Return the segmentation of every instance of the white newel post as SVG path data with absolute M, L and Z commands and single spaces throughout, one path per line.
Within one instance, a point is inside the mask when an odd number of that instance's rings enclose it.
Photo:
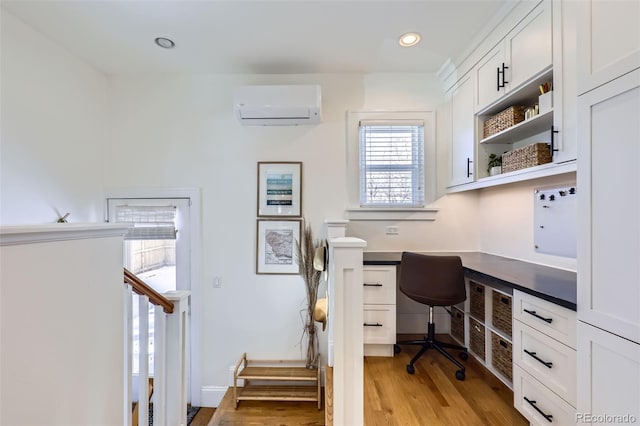
M 335 425 L 358 426 L 364 424 L 363 399 L 363 289 L 362 285 L 363 265 L 363 249 L 366 245 L 366 241 L 356 238 L 343 237 L 329 239 L 329 309 L 328 364 L 333 367 L 333 417 Z
M 189 369 L 189 317 L 188 308 L 190 291 L 175 291 L 162 294 L 166 298 L 174 303 L 174 310 L 172 314 L 166 315 L 166 331 L 164 349 L 165 375 L 165 403 L 164 418 L 167 425 L 187 425 L 186 415 L 187 411 L 187 373 Z

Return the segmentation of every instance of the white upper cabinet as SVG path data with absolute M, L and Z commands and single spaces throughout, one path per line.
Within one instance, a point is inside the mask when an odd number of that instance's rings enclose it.
M 475 144 L 474 109 L 474 75 L 471 72 L 452 88 L 450 101 L 451 109 L 451 159 L 450 166 L 451 170 L 450 179 L 450 186 L 471 182 L 474 180 L 474 148 Z
M 529 81 L 534 77 L 552 66 L 553 60 L 552 41 L 553 43 L 551 0 L 544 0 L 529 13 L 506 35 L 503 40 L 485 55 L 474 68 L 477 80 L 476 111 L 482 110 L 507 93 L 518 88 Z
M 545 0 L 524 18 L 507 36 L 505 40 L 505 55 L 508 59 L 507 64 L 509 68 L 505 70 L 505 74 L 507 90 L 515 89 L 546 68 L 552 65 L 552 27 L 551 0 Z
M 640 69 L 622 76 L 579 97 L 578 102 L 579 169 L 578 178 L 579 197 L 578 292 L 578 319 L 611 332 L 635 342 L 640 342 L 640 168 L 640 126 L 638 122 L 640 115 Z
M 476 111 L 492 103 L 504 94 L 506 86 L 503 82 L 504 80 L 502 70 L 505 65 L 504 45 L 500 43 L 486 55 L 481 60 L 474 70 L 476 75 L 477 80 Z
M 580 9 L 578 31 L 579 29 L 578 46 L 580 54 L 578 72 L 578 92 L 582 94 L 640 66 L 640 2 L 636 0 L 582 0 L 578 2 Z

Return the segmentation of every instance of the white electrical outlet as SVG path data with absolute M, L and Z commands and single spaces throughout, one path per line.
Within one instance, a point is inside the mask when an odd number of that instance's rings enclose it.
M 389 235 L 398 235 L 399 233 L 399 227 L 397 226 L 387 226 L 386 229 L 386 234 Z
M 213 279 L 213 287 L 216 288 L 221 288 L 222 283 L 221 282 L 221 277 L 217 276 L 216 275 Z

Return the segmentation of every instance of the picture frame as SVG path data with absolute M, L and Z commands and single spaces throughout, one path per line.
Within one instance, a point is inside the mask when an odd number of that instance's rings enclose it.
M 268 219 L 257 219 L 257 229 L 256 274 L 286 274 L 295 275 L 300 274 L 296 251 L 296 242 L 300 240 L 302 223 L 301 219 L 286 220 Z
M 302 213 L 302 162 L 258 162 L 258 168 L 257 172 L 258 180 L 257 217 L 301 217 Z

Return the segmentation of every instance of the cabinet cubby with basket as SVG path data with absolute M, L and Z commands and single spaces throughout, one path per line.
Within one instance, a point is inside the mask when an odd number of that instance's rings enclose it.
M 451 324 L 451 337 L 457 342 L 467 347 L 469 352 L 473 356 L 492 373 L 512 389 L 513 372 L 512 361 L 512 290 L 508 288 L 496 288 L 473 279 L 467 279 L 467 298 L 465 302 L 452 307 Z
M 519 88 L 507 94 L 498 101 L 482 110 L 476 114 L 477 125 L 478 157 L 478 178 L 482 179 L 489 176 L 487 165 L 491 154 L 502 157 L 502 173 L 508 173 L 553 162 L 554 138 L 554 113 L 553 108 L 541 111 L 536 107 L 539 103 L 540 87 L 551 87 L 553 80 L 553 67 L 548 67 Z

